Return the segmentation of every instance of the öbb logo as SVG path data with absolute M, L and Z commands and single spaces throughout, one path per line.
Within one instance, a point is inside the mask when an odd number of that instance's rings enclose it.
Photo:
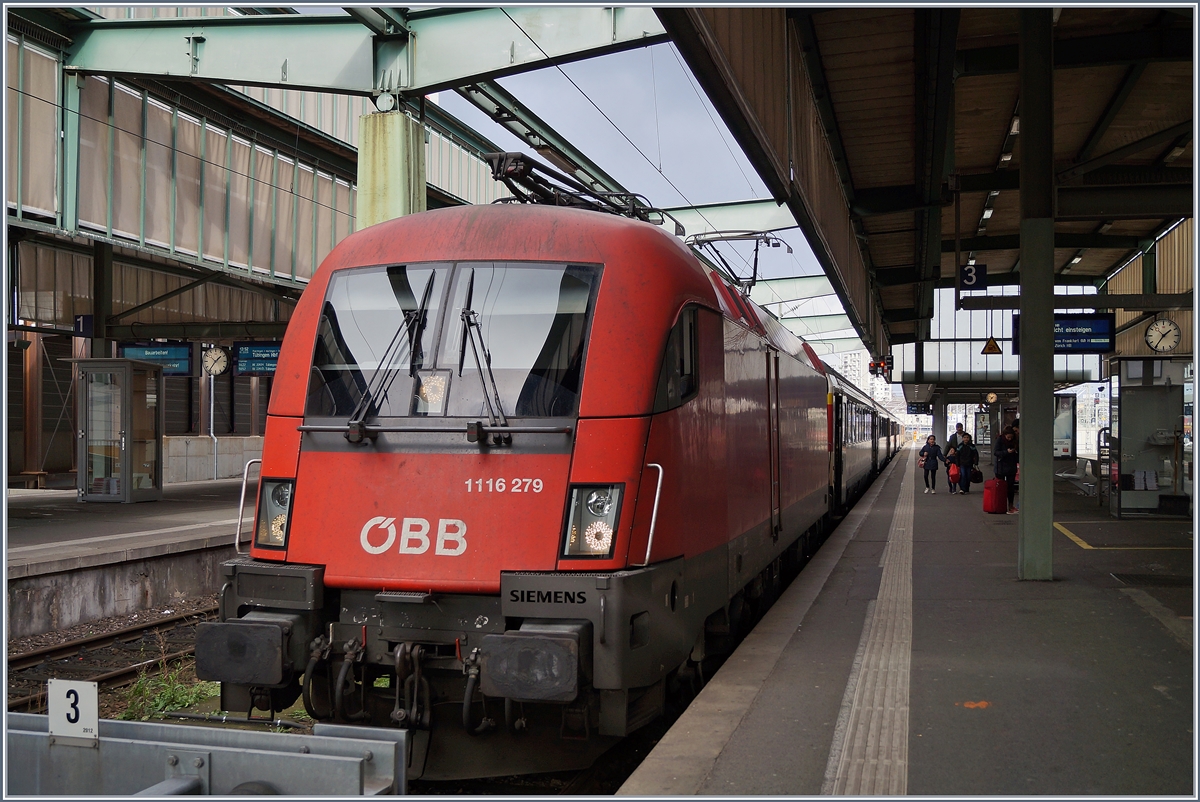
M 360 542 L 364 550 L 371 554 L 381 554 L 387 552 L 399 541 L 398 553 L 403 554 L 422 554 L 428 551 L 431 544 L 429 535 L 431 527 L 428 520 L 421 518 L 406 518 L 402 520 L 399 538 L 397 534 L 396 519 L 380 516 L 368 520 L 360 532 Z M 467 527 L 463 521 L 454 519 L 438 519 L 435 555 L 459 556 L 466 550 L 467 544 L 465 538 Z M 375 528 L 386 531 L 386 536 L 380 545 L 373 545 L 370 535 Z

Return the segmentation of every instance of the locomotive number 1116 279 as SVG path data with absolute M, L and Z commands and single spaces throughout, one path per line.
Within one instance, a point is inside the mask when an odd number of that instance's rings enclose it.
M 508 480 L 501 478 L 479 478 L 465 480 L 466 488 L 468 493 L 486 493 L 501 492 L 522 493 L 527 492 L 540 493 L 544 489 L 543 481 L 539 478 L 515 478 Z

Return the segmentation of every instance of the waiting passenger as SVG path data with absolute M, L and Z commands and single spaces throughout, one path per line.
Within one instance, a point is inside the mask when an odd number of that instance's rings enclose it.
M 972 474 L 979 462 L 979 454 L 977 449 L 973 444 L 971 435 L 963 432 L 961 442 L 956 452 L 955 463 L 959 468 L 959 492 L 967 495 L 972 479 Z
M 940 446 L 936 444 L 936 439 L 934 435 L 929 435 L 919 454 L 918 466 L 924 470 L 925 494 L 935 493 L 936 479 L 939 468 L 939 459 L 943 464 L 947 461 L 942 454 Z
M 949 438 L 947 443 L 946 458 L 946 465 L 948 489 L 951 494 L 958 493 L 958 482 L 950 478 L 950 465 L 957 464 L 956 459 L 958 448 L 965 433 L 963 424 L 960 422 L 956 424 L 955 432 Z
M 1003 431 L 995 446 L 996 454 L 996 478 L 1005 482 L 1007 491 L 1007 514 L 1016 514 L 1015 502 L 1017 465 L 1019 454 L 1019 445 L 1017 437 L 1012 426 L 1007 426 Z

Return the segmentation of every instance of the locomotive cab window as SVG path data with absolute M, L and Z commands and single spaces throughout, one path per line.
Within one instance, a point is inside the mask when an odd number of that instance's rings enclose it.
M 653 412 L 658 413 L 679 407 L 697 394 L 699 385 L 697 371 L 698 363 L 695 307 L 687 307 L 680 314 L 679 319 L 669 333 L 657 387 Z
M 305 415 L 338 418 L 366 411 L 365 417 L 487 417 L 488 402 L 499 398 L 506 417 L 560 417 L 573 415 L 577 408 L 589 324 L 600 271 L 599 267 L 544 263 L 477 262 L 471 263 L 402 265 L 337 271 L 331 278 L 318 330 Z

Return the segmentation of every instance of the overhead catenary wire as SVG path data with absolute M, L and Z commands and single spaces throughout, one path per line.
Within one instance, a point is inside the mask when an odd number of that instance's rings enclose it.
M 558 64 L 554 64 L 555 68 L 636 152 L 652 168 L 659 172 L 662 177 L 689 206 L 696 206 L 681 189 L 675 185 L 667 175 L 656 168 L 654 163 L 633 141 Z M 548 61 L 552 60 L 538 42 L 504 9 L 500 9 L 510 21 L 538 50 Z M 713 229 L 718 229 L 703 213 L 697 210 L 698 215 Z M 735 249 L 734 253 L 750 268 L 750 264 Z

